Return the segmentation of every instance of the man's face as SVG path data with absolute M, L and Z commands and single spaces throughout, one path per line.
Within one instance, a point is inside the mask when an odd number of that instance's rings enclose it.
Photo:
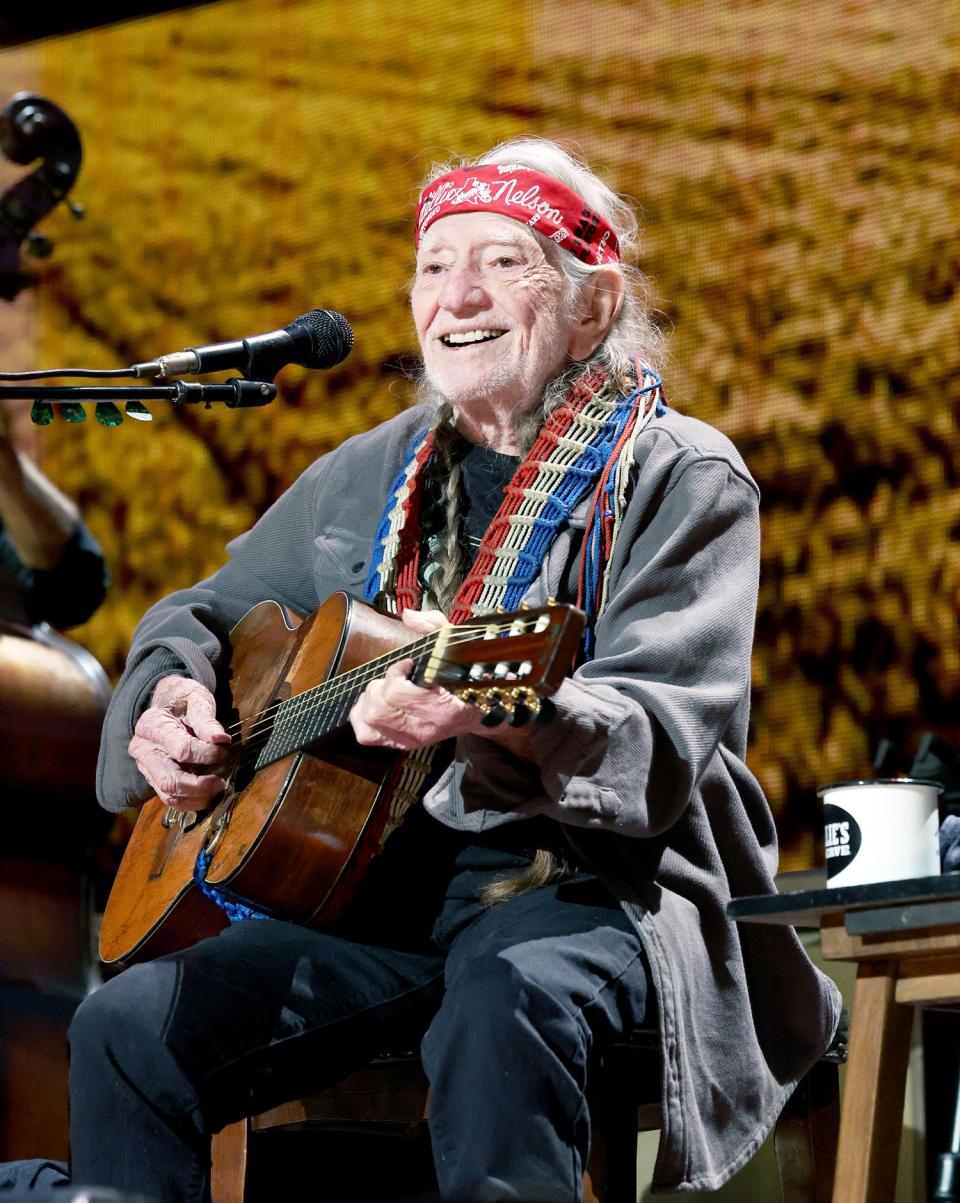
M 568 286 L 560 268 L 545 255 L 540 243 L 526 226 L 509 218 L 486 213 L 452 214 L 435 221 L 426 231 L 418 251 L 416 277 L 412 291 L 412 309 L 427 376 L 436 389 L 458 411 L 491 407 L 521 415 L 540 402 L 545 385 L 565 367 L 572 320 L 566 300 Z

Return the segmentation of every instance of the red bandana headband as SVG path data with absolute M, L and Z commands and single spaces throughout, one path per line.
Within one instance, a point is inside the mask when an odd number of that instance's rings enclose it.
M 467 212 L 492 212 L 517 220 L 535 229 L 584 262 L 596 265 L 619 261 L 618 239 L 609 224 L 574 191 L 556 179 L 517 164 L 494 164 L 459 169 L 437 178 L 424 191 L 418 202 L 415 244 L 418 248 L 421 238 L 432 222 L 446 215 Z

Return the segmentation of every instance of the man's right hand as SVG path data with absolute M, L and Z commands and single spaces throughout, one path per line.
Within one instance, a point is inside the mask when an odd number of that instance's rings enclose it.
M 152 696 L 151 705 L 138 720 L 128 750 L 141 772 L 163 803 L 184 811 L 199 811 L 208 807 L 223 789 L 223 780 L 215 772 L 197 773 L 194 769 L 209 766 L 213 769 L 225 760 L 225 748 L 232 740 L 217 719 L 214 697 L 208 689 L 195 680 L 177 676 L 168 676 L 159 681 Z

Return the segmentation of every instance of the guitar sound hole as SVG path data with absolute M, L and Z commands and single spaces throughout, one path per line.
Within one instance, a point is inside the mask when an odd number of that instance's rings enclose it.
M 230 777 L 228 792 L 239 795 L 249 785 L 256 773 L 256 755 L 241 757 Z

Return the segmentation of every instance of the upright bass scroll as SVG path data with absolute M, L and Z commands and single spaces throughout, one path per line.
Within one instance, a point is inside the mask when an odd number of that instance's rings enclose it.
M 53 244 L 45 235 L 31 233 L 34 225 L 66 198 L 79 172 L 82 159 L 81 138 L 73 121 L 59 106 L 44 97 L 29 92 L 18 92 L 11 98 L 0 113 L 0 149 L 5 157 L 15 163 L 28 165 L 40 158 L 41 164 L 6 190 L 0 198 L 0 294 L 11 300 L 28 281 L 18 269 L 20 249 L 24 242 L 35 256 L 45 258 L 52 252 Z M 71 212 L 78 218 L 84 214 L 81 206 L 67 202 Z

